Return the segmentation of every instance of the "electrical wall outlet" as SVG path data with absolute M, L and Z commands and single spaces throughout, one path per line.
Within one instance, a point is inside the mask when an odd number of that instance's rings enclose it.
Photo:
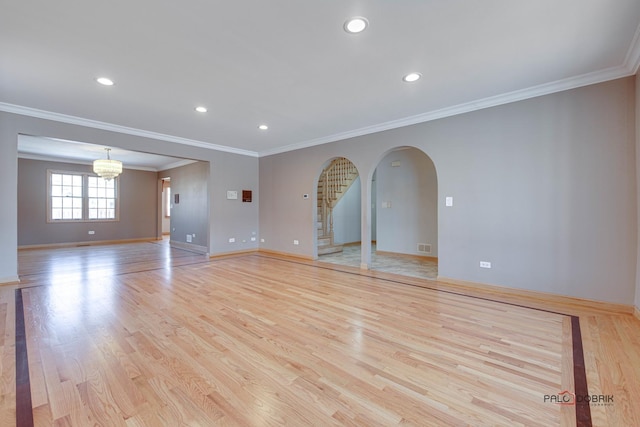
M 254 242 L 256 241 L 256 237 L 251 237 L 251 241 Z
M 88 232 L 89 235 L 94 235 L 95 233 L 95 231 L 91 230 L 89 231 Z
M 489 269 L 493 267 L 491 267 L 491 262 L 481 261 L 480 262 L 480 266 L 481 268 L 485 268 Z
M 233 238 L 229 238 L 228 241 L 229 243 L 233 243 L 235 242 L 235 238 L 231 237 Z
M 265 241 L 264 237 L 263 239 L 262 237 L 260 240 L 261 243 L 264 243 Z
M 299 245 L 299 240 L 293 240 L 293 244 L 295 245 Z

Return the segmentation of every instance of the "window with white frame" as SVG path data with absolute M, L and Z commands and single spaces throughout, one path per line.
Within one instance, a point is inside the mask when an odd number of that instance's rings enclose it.
M 88 176 L 88 219 L 92 220 L 97 219 L 116 219 L 116 196 L 115 189 L 116 179 L 106 180 L 100 177 L 94 176 Z
M 49 170 L 48 175 L 48 222 L 100 221 L 114 221 L 118 219 L 118 178 L 107 180 L 89 173 L 55 171 Z

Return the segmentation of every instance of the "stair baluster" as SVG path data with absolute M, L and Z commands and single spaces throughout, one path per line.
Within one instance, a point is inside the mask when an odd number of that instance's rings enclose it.
M 318 196 L 322 236 L 323 239 L 329 238 L 329 245 L 318 245 L 334 247 L 336 251 L 341 251 L 343 247 L 334 245 L 333 224 L 333 209 L 341 198 L 351 185 L 358 175 L 355 165 L 345 158 L 338 158 L 333 160 L 329 166 L 322 171 L 318 184 Z M 318 239 L 320 243 L 320 235 Z

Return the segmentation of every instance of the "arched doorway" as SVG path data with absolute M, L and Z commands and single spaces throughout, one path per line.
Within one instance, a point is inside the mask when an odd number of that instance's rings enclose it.
M 371 269 L 433 279 L 437 279 L 438 229 L 438 189 L 436 168 L 430 157 L 420 150 L 412 147 L 400 147 L 387 152 L 379 162 L 372 176 L 371 187 L 372 210 L 371 215 L 371 240 L 372 246 Z
M 361 185 L 359 174 L 357 169 L 351 161 L 343 157 L 338 157 L 325 162 L 319 176 L 317 188 L 317 210 L 316 219 L 317 251 L 318 259 L 322 261 L 349 264 L 345 259 L 361 242 L 361 222 L 360 207 Z M 359 259 L 356 255 L 355 262 L 359 265 Z

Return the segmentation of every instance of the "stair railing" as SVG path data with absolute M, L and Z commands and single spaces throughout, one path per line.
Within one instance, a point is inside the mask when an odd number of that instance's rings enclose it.
M 322 183 L 322 190 L 321 213 L 321 220 L 322 226 L 323 236 L 329 236 L 328 216 L 329 218 L 330 207 L 327 196 L 328 192 L 328 178 L 327 169 L 323 170 L 320 182 Z
M 338 199 L 338 195 L 352 178 L 353 174 L 357 174 L 357 169 L 347 158 L 338 158 L 333 160 L 329 166 L 323 170 L 319 183 L 323 182 L 322 218 L 323 232 L 325 236 L 329 236 L 333 241 L 333 208 Z

